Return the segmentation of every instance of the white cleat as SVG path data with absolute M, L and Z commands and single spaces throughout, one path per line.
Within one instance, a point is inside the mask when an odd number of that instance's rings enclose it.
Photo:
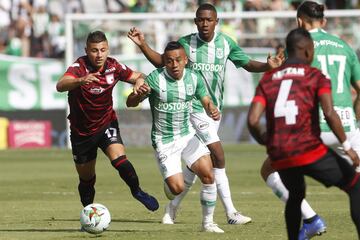
M 174 223 L 176 216 L 176 209 L 177 211 L 176 207 L 175 207 L 170 203 L 165 206 L 165 213 L 162 219 L 162 224 L 174 224 Z
M 214 223 L 206 223 L 208 224 L 203 224 L 202 229 L 203 232 L 220 233 L 224 233 L 224 231 L 218 227 L 218 225 Z
M 243 215 L 239 212 L 235 212 L 227 216 L 228 224 L 230 224 L 241 225 L 246 224 L 252 221 L 253 220 L 249 217 Z

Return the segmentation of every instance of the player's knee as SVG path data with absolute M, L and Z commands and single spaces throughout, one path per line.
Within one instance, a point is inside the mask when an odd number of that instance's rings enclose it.
M 179 195 L 181 193 L 185 190 L 185 188 L 184 184 L 179 183 L 176 183 L 168 185 L 169 190 L 170 188 L 171 193 L 175 195 Z
M 214 183 L 215 180 L 214 175 L 212 171 L 210 171 L 200 176 L 199 177 L 202 183 L 205 184 L 210 184 Z
M 275 172 L 273 168 L 271 167 L 270 160 L 268 157 L 263 163 L 262 167 L 261 168 L 260 173 L 264 181 L 266 182 L 270 174 L 274 173 Z

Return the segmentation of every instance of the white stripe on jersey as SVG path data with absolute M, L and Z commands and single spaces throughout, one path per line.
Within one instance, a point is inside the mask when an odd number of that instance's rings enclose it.
M 161 101 L 166 102 L 167 102 L 167 81 L 164 75 L 162 74 L 160 74 L 158 75 L 159 79 L 159 93 Z M 163 122 L 164 121 L 160 119 L 166 119 L 166 113 L 161 113 L 163 112 L 158 111 L 158 114 L 154 114 L 154 118 L 158 117 L 156 118 L 158 119 L 154 119 L 154 122 L 159 124 Z M 156 142 L 161 142 L 162 140 L 162 135 L 159 133 L 157 133 L 156 136 Z M 161 129 L 160 125 L 158 129 Z

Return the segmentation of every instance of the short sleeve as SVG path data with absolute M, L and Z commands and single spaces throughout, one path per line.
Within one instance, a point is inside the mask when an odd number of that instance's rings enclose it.
M 81 73 L 82 72 L 81 69 L 83 67 L 78 58 L 73 64 L 69 66 L 64 74 L 64 75 L 73 76 L 75 78 L 83 77 Z
M 359 81 L 360 79 L 360 65 L 357 55 L 352 50 L 352 57 L 351 64 L 352 62 L 351 69 L 351 81 L 354 82 Z
M 116 66 L 115 79 L 119 81 L 127 81 L 131 76 L 133 72 L 133 70 L 124 64 L 117 62 L 116 61 Z
M 230 52 L 228 57 L 230 61 L 232 61 L 237 68 L 242 67 L 248 64 L 250 60 L 250 57 L 246 54 L 244 52 L 237 44 L 236 42 L 229 37 L 227 36 L 225 36 L 225 38 L 228 43 L 230 48 Z

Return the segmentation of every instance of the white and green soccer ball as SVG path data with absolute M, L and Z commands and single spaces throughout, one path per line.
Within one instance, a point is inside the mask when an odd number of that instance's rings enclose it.
M 80 215 L 80 222 L 82 230 L 92 234 L 99 234 L 106 230 L 109 226 L 111 221 L 111 216 L 109 210 L 103 205 L 98 203 L 94 203 L 88 205 L 81 210 Z

